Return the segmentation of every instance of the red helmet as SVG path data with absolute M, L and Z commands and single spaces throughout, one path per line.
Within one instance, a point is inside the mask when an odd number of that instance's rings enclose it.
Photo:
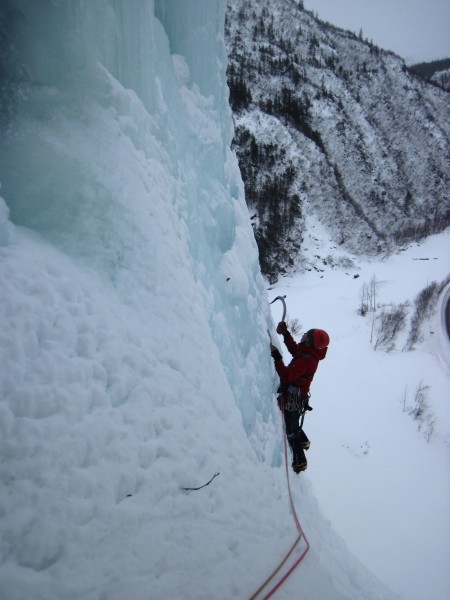
M 319 329 L 312 329 L 307 332 L 307 338 L 309 345 L 317 349 L 323 349 L 328 347 L 330 340 L 329 336 L 325 330 Z

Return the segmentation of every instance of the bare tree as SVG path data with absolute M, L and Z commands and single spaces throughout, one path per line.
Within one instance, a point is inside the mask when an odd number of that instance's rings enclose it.
M 375 275 L 373 275 L 370 282 L 369 287 L 369 307 L 373 314 L 372 323 L 370 342 L 371 344 L 373 340 L 373 336 L 376 314 L 376 303 L 377 281 Z
M 376 289 L 378 283 L 374 274 L 371 279 L 369 284 L 364 282 L 361 290 L 360 299 L 360 305 L 357 311 L 361 316 L 365 316 L 369 312 L 374 312 L 376 309 Z
M 429 387 L 423 384 L 421 380 L 415 392 L 414 401 L 414 405 L 408 409 L 408 414 L 412 416 L 417 423 L 418 431 L 422 433 L 426 441 L 430 442 L 433 434 L 436 420 L 434 415 L 427 403 L 427 394 Z M 404 404 L 406 399 L 406 387 L 405 390 L 405 395 Z
M 388 308 L 384 307 L 381 312 L 377 317 L 376 335 L 374 348 L 377 349 L 381 348 L 387 351 L 392 350 L 397 335 L 405 325 L 406 321 L 406 304 L 400 304 Z

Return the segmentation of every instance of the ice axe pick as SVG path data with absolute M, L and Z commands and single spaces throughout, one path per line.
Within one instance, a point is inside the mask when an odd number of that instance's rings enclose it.
M 285 321 L 286 313 L 286 306 L 285 297 L 281 296 L 277 296 L 270 304 L 272 304 L 276 301 L 279 300 L 282 302 L 283 306 L 283 314 L 282 319 L 283 323 Z

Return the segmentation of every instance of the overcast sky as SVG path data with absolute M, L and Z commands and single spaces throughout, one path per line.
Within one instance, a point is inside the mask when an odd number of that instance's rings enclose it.
M 435 60 L 442 58 L 450 58 L 450 0 L 304 0 L 305 8 L 319 14 L 319 18 L 332 24 L 359 33 L 361 28 L 364 36 L 382 48 L 393 51 L 403 57 L 408 64 Z

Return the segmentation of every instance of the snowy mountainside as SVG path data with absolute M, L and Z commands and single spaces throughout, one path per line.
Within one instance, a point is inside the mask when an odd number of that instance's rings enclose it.
M 246 196 L 259 248 L 263 272 L 273 281 L 280 271 L 302 268 L 302 246 L 306 228 L 305 217 L 315 213 L 337 244 L 353 252 L 372 255 L 386 252 L 402 243 L 443 230 L 450 223 L 449 172 L 450 107 L 448 93 L 411 75 L 400 57 L 385 51 L 349 32 L 320 21 L 295 0 L 228 0 L 226 38 L 230 59 L 228 74 L 236 132 L 234 142 L 246 188 Z
M 450 77 L 449 73 L 450 69 L 450 58 L 434 61 L 416 64 L 409 66 L 409 71 L 426 80 L 438 85 L 447 91 L 450 91 Z
M 434 74 L 431 79 L 431 81 L 436 83 L 438 84 L 444 89 L 449 92 L 450 92 L 450 69 L 446 69 L 446 70 L 439 71 Z
M 273 394 L 276 383 L 266 337 L 272 321 L 236 157 L 230 150 L 233 128 L 226 84 L 226 55 L 223 34 L 226 3 L 212 0 L 63 1 L 5 0 L 0 7 L 1 62 L 0 227 L 0 589 L 1 600 L 143 600 L 167 598 L 188 600 L 248 598 L 270 573 L 297 536 L 289 508 L 282 461 L 280 420 Z M 288 599 L 300 589 L 326 600 L 355 600 L 362 595 L 371 600 L 384 600 L 396 597 L 350 554 L 321 513 L 307 480 L 293 483 L 299 513 L 309 524 L 310 552 L 278 596 Z M 220 473 L 206 489 L 189 492 L 182 488 L 202 486 L 216 472 Z

